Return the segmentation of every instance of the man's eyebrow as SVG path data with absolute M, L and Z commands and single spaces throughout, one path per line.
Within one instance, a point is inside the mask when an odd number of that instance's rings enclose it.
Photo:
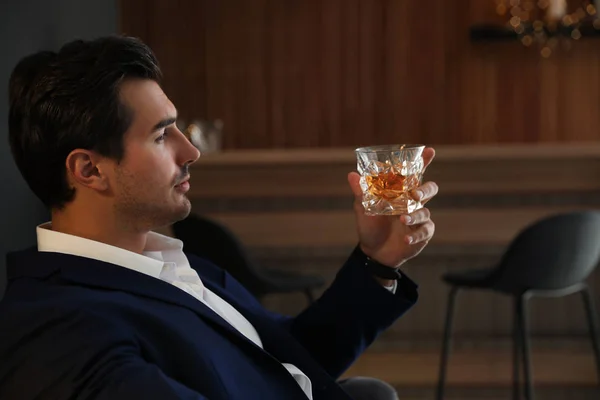
M 174 117 L 169 117 L 160 121 L 153 127 L 152 132 L 155 132 L 159 130 L 175 123 L 177 119 Z

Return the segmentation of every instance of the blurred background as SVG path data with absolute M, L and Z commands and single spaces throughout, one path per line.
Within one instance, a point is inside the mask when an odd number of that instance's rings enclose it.
M 270 310 L 296 315 L 330 283 L 357 241 L 346 174 L 356 168 L 354 148 L 368 144 L 421 143 L 436 147 L 437 156 L 425 177 L 440 184 L 440 195 L 428 205 L 437 224 L 436 236 L 422 255 L 403 268 L 420 286 L 420 302 L 381 337 L 347 374 L 376 376 L 396 385 L 402 399 L 433 399 L 438 377 L 449 286 L 441 279 L 445 273 L 497 266 L 510 243 L 525 227 L 551 215 L 580 210 L 596 210 L 600 204 L 600 34 L 595 1 L 577 0 L 320 0 L 54 0 L 22 0 L 18 2 L 2 1 L 0 92 L 6 93 L 9 74 L 19 58 L 41 49 L 57 49 L 68 40 L 118 33 L 140 37 L 155 51 L 164 73 L 164 90 L 179 110 L 181 128 L 195 122 L 204 156 L 193 166 L 190 196 L 199 225 L 165 228 L 164 233 L 181 237 L 197 229 L 196 237 L 185 238 L 186 248 L 202 252 L 239 269 L 237 273 Z M 512 395 L 513 298 L 486 290 L 462 292 L 458 298 L 445 399 L 505 399 Z M 536 392 L 542 399 L 599 399 L 598 374 L 580 295 L 530 300 L 528 328 Z M 0 96 L 0 177 L 5 188 L 0 246 L 2 253 L 34 244 L 36 225 L 49 216 L 24 184 L 13 163 L 7 144 L 7 98 Z M 219 244 L 201 247 L 218 236 L 242 250 L 236 256 L 218 254 Z M 593 271 L 586 280 L 600 301 L 600 277 Z M 0 262 L 0 294 L 5 281 L 3 258 Z

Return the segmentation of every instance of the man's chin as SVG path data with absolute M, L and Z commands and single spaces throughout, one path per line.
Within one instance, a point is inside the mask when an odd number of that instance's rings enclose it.
M 189 216 L 191 212 L 191 204 L 188 203 L 188 207 L 185 208 L 181 213 L 176 216 L 172 222 L 173 223 L 183 220 Z
M 158 230 L 169 227 L 173 224 L 182 220 L 183 220 L 189 216 L 191 212 L 191 205 L 188 200 L 186 203 L 180 206 L 177 210 L 171 210 L 171 212 L 163 214 L 164 218 L 160 218 L 160 220 L 155 220 L 151 230 Z
M 170 223 L 174 223 L 182 220 L 186 218 L 190 215 L 192 208 L 191 203 L 187 197 L 186 197 L 184 201 L 180 206 L 177 213 L 174 214 L 174 217 L 172 222 Z

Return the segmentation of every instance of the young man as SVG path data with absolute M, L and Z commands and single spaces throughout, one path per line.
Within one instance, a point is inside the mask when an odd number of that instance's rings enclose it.
M 51 209 L 52 221 L 37 227 L 37 247 L 8 255 L 8 287 L 0 308 L 0 399 L 38 399 L 212 399 L 351 399 L 336 380 L 372 341 L 417 301 L 416 284 L 392 270 L 419 253 L 433 235 L 434 227 L 426 208 L 402 217 L 366 217 L 362 209 L 357 173 L 349 173 L 349 184 L 356 197 L 355 206 L 359 244 L 328 289 L 318 301 L 295 318 L 274 315 L 263 308 L 243 287 L 217 266 L 182 252 L 182 242 L 156 234 L 152 230 L 185 218 L 190 212 L 188 166 L 199 158 L 199 152 L 176 127 L 177 110 L 159 86 L 161 71 L 151 50 L 134 38 L 110 37 L 89 41 L 74 41 L 57 52 L 41 52 L 25 58 L 16 66 L 10 81 L 9 135 L 14 159 L 29 187 Z M 413 195 L 425 202 L 438 192 L 435 183 L 425 183 Z M 428 164 L 435 154 L 431 148 L 423 156 Z

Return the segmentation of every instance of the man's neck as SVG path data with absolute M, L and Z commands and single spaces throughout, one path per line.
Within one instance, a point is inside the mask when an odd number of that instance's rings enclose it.
M 73 213 L 65 210 L 52 212 L 52 230 L 63 233 L 85 238 L 110 245 L 141 254 L 145 248 L 148 232 L 137 232 L 132 229 L 127 229 L 109 217 L 104 218 L 97 213 Z

